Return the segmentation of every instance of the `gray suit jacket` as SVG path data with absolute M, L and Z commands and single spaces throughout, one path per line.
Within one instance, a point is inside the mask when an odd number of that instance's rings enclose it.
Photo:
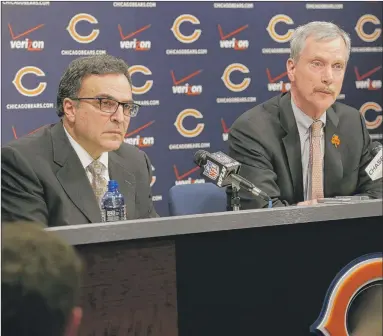
M 233 123 L 229 135 L 229 155 L 242 164 L 240 175 L 246 178 L 270 196 L 273 202 L 273 207 L 293 205 L 304 200 L 303 189 L 303 179 L 300 142 L 298 130 L 291 105 L 291 94 L 288 92 L 275 97 L 249 110 L 243 114 Z M 372 182 L 364 170 L 372 158 L 370 151 L 371 141 L 364 120 L 359 111 L 342 103 L 337 102 L 327 110 L 327 119 L 325 129 L 324 184 L 324 197 L 345 196 L 361 194 L 376 198 L 382 198 L 382 181 Z M 258 197 L 254 197 L 246 192 L 240 190 L 241 204 L 241 209 L 249 209 L 267 207 L 267 203 Z M 336 148 L 331 141 L 334 134 L 340 138 L 340 145 Z M 230 208 L 231 187 L 227 189 L 228 199 L 228 210 Z
M 57 226 L 77 224 L 96 223 L 101 222 L 100 210 L 85 171 L 77 154 L 72 147 L 65 133 L 62 122 L 44 128 L 33 134 L 11 142 L 2 148 L 2 205 L 2 221 L 30 220 L 39 222 L 48 226 Z M 109 152 L 109 174 L 111 179 L 117 180 L 120 192 L 124 195 L 127 211 L 127 219 L 158 217 L 153 205 L 150 185 L 151 177 L 151 164 L 146 154 L 133 146 L 123 143 L 117 151 Z

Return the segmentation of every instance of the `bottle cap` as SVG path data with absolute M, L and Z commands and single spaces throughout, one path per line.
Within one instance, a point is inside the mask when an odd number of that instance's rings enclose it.
M 108 191 L 114 191 L 118 189 L 118 182 L 115 180 L 109 180 L 108 185 Z

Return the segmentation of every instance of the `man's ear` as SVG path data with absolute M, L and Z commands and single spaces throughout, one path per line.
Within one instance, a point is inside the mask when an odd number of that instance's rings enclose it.
M 79 326 L 80 326 L 83 314 L 82 308 L 78 307 L 74 307 L 72 310 L 67 323 L 66 330 L 64 335 L 67 336 L 76 336 L 78 333 Z
M 73 122 L 75 121 L 76 116 L 76 112 L 77 102 L 74 101 L 69 98 L 65 98 L 63 101 L 63 110 L 64 114 L 68 120 L 68 121 Z
M 288 76 L 290 82 L 294 82 L 295 78 L 295 63 L 293 59 L 289 58 L 286 63 L 286 67 Z

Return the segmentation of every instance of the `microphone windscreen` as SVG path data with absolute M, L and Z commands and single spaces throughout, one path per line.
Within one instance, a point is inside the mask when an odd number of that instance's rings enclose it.
M 199 150 L 195 153 L 194 157 L 194 161 L 198 166 L 202 166 L 206 164 L 207 160 L 207 152 L 203 150 Z
M 371 150 L 372 156 L 376 156 L 382 148 L 383 147 L 381 143 L 377 142 L 373 142 L 371 145 Z

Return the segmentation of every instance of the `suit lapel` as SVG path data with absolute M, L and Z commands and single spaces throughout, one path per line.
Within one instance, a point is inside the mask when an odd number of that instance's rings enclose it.
M 58 170 L 56 175 L 61 185 L 71 201 L 73 202 L 74 206 L 78 208 L 90 222 L 95 223 L 101 222 L 100 208 L 99 207 L 95 196 L 85 171 L 78 156 L 72 147 L 65 133 L 62 123 L 60 122 L 53 127 L 52 131 L 53 153 L 55 163 L 62 167 Z
M 333 196 L 335 191 L 338 187 L 341 180 L 343 176 L 343 165 L 341 157 L 340 149 L 342 145 L 336 146 L 332 143 L 333 138 L 339 137 L 339 131 L 337 127 L 339 122 L 339 119 L 332 108 L 329 108 L 326 113 L 327 113 L 327 117 L 325 129 L 325 143 L 324 166 L 324 193 L 326 197 Z
M 280 115 L 281 125 L 287 134 L 282 139 L 286 155 L 287 156 L 290 174 L 294 190 L 294 197 L 297 202 L 303 201 L 303 178 L 302 167 L 301 148 L 299 134 L 291 104 L 291 96 L 289 92 L 281 97 L 280 104 Z
M 136 183 L 134 175 L 129 171 L 127 164 L 126 159 L 124 160 L 119 154 L 118 156 L 118 152 L 109 152 L 109 170 L 110 178 L 118 182 L 120 192 L 124 195 L 127 213 L 127 219 L 135 219 L 135 193 Z

